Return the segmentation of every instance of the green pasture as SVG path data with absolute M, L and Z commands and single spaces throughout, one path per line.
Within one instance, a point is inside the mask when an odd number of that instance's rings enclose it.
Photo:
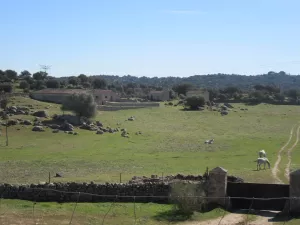
M 227 116 L 221 116 L 219 112 L 203 111 L 183 111 L 182 107 L 166 106 L 162 103 L 159 108 L 99 112 L 95 120 L 101 121 L 105 126 L 125 128 L 130 134 L 130 138 L 123 138 L 120 133 L 97 135 L 92 131 L 88 131 L 77 129 L 78 135 L 73 135 L 62 133 L 52 133 L 48 127 L 45 132 L 31 132 L 32 126 L 12 126 L 8 128 L 9 146 L 5 147 L 5 127 L 2 125 L 2 134 L 0 138 L 0 182 L 15 183 L 36 183 L 40 181 L 48 181 L 48 175 L 50 171 L 52 183 L 58 181 L 65 182 L 70 181 L 91 182 L 119 182 L 121 173 L 122 183 L 134 176 L 167 175 L 180 173 L 187 174 L 203 174 L 207 166 L 210 170 L 217 166 L 227 169 L 229 174 L 239 176 L 250 182 L 274 182 L 270 169 L 257 171 L 255 160 L 258 156 L 259 149 L 265 149 L 272 167 L 276 161 L 278 151 L 288 140 L 291 128 L 299 123 L 300 107 L 296 106 L 279 106 L 263 104 L 252 106 L 247 106 L 243 104 L 233 104 L 234 107 Z M 111 203 L 78 204 L 73 225 L 77 219 L 78 224 L 101 224 L 103 218 Z M 145 204 L 135 204 L 140 208 L 138 220 L 146 219 L 147 223 L 140 222 L 140 224 L 166 224 L 173 212 L 171 205 Z M 48 218 L 47 221 L 56 222 L 49 219 L 52 215 L 56 215 L 68 224 L 75 204 L 37 203 L 39 218 Z M 32 202 L 9 200 L 1 200 L 2 220 L 15 214 L 24 220 L 28 217 L 32 224 Z M 133 204 L 116 204 L 114 211 L 109 213 L 105 224 L 117 224 L 121 221 L 125 224 L 133 224 L 135 219 L 132 208 Z M 16 97 L 11 104 L 16 105 L 33 105 L 36 110 L 46 109 L 50 115 L 61 113 L 59 105 L 40 102 L 27 98 Z M 204 214 L 196 214 L 194 219 L 206 219 L 222 215 L 224 211 L 217 210 Z M 299 145 L 293 150 L 292 170 L 300 166 L 300 160 Z M 285 151 L 282 156 L 279 176 L 286 182 L 283 174 L 287 160 Z M 203 141 L 214 137 L 216 143 L 206 146 Z M 34 120 L 33 116 L 13 116 L 13 118 L 20 118 Z M 296 128 L 292 140 L 287 149 L 296 141 Z M 62 174 L 63 178 L 55 178 L 51 176 L 58 172 Z M 131 122 L 126 119 L 133 115 L 137 120 Z M 136 131 L 141 131 L 142 135 L 136 135 Z M 249 110 L 239 110 L 245 107 Z
M 144 175 L 148 176 L 152 174 L 165 175 L 181 173 L 188 174 L 202 174 L 207 167 L 211 169 L 217 166 L 227 169 L 229 174 L 243 177 L 246 181 L 265 182 L 272 182 L 271 170 L 257 171 L 255 160 L 260 149 L 265 149 L 272 166 L 277 158 L 277 153 L 287 140 L 292 126 L 298 123 L 298 118 L 300 107 L 294 106 L 279 106 L 267 105 L 247 106 L 240 104 L 234 104 L 236 112 L 232 111 L 226 116 L 221 116 L 218 112 L 204 111 L 182 111 L 180 107 L 164 106 L 162 103 L 160 108 L 99 112 L 95 120 L 100 120 L 105 126 L 125 128 L 130 134 L 130 138 L 122 138 L 120 133 L 97 135 L 93 131 L 78 130 L 79 136 L 62 133 L 52 133 L 50 128 L 43 132 L 31 132 L 31 126 L 9 126 L 9 146 L 5 147 L 5 130 L 2 126 L 0 169 L 7 172 L 0 174 L 0 178 L 3 182 L 18 183 L 38 182 L 48 180 L 48 173 L 54 174 L 59 171 L 64 177 L 52 181 L 82 181 L 111 182 L 118 181 L 121 173 L 123 182 L 135 175 Z M 50 114 L 61 113 L 58 105 L 38 102 L 27 98 L 19 98 L 14 99 L 14 105 L 32 105 L 37 109 L 44 109 L 50 106 L 47 110 Z M 216 143 L 210 145 L 205 145 L 204 140 L 214 138 Z M 129 116 L 135 116 L 136 121 L 126 121 Z M 31 116 L 13 116 L 30 119 L 34 118 Z M 141 131 L 143 135 L 135 135 L 136 131 Z M 249 109 L 243 112 L 239 107 Z M 293 166 L 297 159 L 293 158 Z

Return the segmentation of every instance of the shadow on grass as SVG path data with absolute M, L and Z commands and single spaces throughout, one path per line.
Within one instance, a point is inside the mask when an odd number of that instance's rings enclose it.
M 290 221 L 292 219 L 300 219 L 300 215 L 299 217 L 293 217 L 289 215 L 284 214 L 281 212 L 272 211 L 266 210 L 236 210 L 238 211 L 234 211 L 234 213 L 248 215 L 246 214 L 259 216 L 263 217 L 267 217 L 269 222 L 282 222 L 286 223 Z
M 185 213 L 175 208 L 174 208 L 168 211 L 160 212 L 154 216 L 152 218 L 158 221 L 177 222 L 182 222 L 190 220 L 207 219 L 216 218 L 220 216 L 224 215 L 224 213 L 229 212 L 219 207 L 208 207 L 205 209 L 200 210 L 202 211 L 186 212 Z
M 255 106 L 261 104 L 261 102 L 246 102 L 245 105 L 251 106 Z
M 157 215 L 153 216 L 154 219 L 158 221 L 164 221 L 175 222 L 179 222 L 189 220 L 192 218 L 193 214 L 194 213 L 184 213 L 179 210 L 173 209 L 171 209 L 171 210 L 158 213 Z

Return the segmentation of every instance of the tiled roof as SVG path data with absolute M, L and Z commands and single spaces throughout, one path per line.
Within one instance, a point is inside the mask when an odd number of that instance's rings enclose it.
M 92 89 L 53 89 L 47 88 L 49 89 L 43 89 L 35 92 L 35 93 L 48 94 L 65 94 L 82 93 L 90 92 L 92 91 L 96 93 L 109 93 L 113 91 L 109 90 L 105 90 L 97 89 L 90 90 Z
M 66 94 L 81 93 L 85 93 L 89 90 L 83 89 L 53 89 L 49 88 L 47 89 L 43 89 L 35 92 L 35 93 L 52 94 Z

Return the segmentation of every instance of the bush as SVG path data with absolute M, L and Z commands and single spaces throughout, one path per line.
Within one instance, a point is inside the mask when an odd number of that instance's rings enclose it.
M 30 86 L 28 82 L 24 80 L 25 81 L 21 81 L 19 85 L 19 88 L 22 89 L 28 89 Z
M 199 108 L 200 107 L 205 105 L 205 99 L 201 96 L 190 96 L 192 97 L 187 97 L 185 101 L 185 106 L 188 106 L 190 109 L 195 110 Z
M 85 117 L 90 118 L 95 116 L 97 111 L 97 104 L 95 103 L 93 95 L 84 93 L 82 94 L 74 94 L 70 96 L 66 97 L 62 105 L 62 110 L 67 110 L 72 111 L 79 117 Z
M 11 93 L 13 89 L 13 87 L 11 83 L 0 83 L 0 92 L 2 92 Z
M 57 80 L 55 79 L 51 79 L 47 81 L 46 84 L 47 88 L 59 88 L 60 86 L 60 82 Z
M 204 184 L 199 182 L 197 183 L 189 183 L 186 181 L 179 181 L 171 184 L 171 190 L 169 198 L 172 203 L 175 204 L 176 210 L 177 210 L 182 213 L 187 215 L 191 215 L 194 211 L 201 211 L 205 209 L 207 201 L 203 198 L 202 197 L 206 197 L 206 194 L 204 188 Z M 202 196 L 197 198 L 193 196 L 195 196 Z

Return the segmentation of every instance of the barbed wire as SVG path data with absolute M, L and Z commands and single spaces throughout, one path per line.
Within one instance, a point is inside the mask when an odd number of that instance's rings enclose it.
M 118 195 L 114 194 L 110 195 L 106 194 L 96 194 L 87 192 L 69 191 L 60 190 L 47 188 L 28 188 L 26 189 L 35 190 L 40 190 L 40 192 L 36 195 L 34 196 L 38 196 L 41 192 L 42 191 L 52 191 L 67 194 L 78 194 L 78 193 L 91 196 L 102 197 L 109 197 L 114 198 L 112 197 L 121 198 L 150 198 L 170 198 L 170 196 L 168 195 Z M 232 199 L 253 200 L 260 200 L 264 201 L 275 200 L 284 200 L 282 199 L 289 200 L 300 200 L 300 196 L 298 197 L 252 197 L 232 196 L 207 196 L 187 195 L 189 196 L 181 195 L 172 195 L 172 197 L 188 198 L 217 199 L 228 199 L 228 198 Z M 5 199 L 5 197 L 3 197 L 4 190 L 1 197 Z
M 116 195 L 103 194 L 99 194 L 84 192 L 59 190 L 55 189 L 47 188 L 28 188 L 25 190 L 35 190 L 38 192 L 33 194 L 32 203 L 33 201 L 32 210 L 34 223 L 36 224 L 38 218 L 35 212 L 39 196 L 42 192 L 47 191 L 55 192 L 65 194 L 73 194 L 77 195 L 77 199 L 74 201 L 75 203 L 69 223 L 71 225 L 75 215 L 77 206 L 80 201 L 80 196 L 83 195 L 101 197 L 106 198 L 110 198 L 112 199 L 105 202 L 113 200 L 113 201 L 108 210 L 103 217 L 102 221 L 102 225 L 104 225 L 107 216 L 115 205 L 118 199 L 127 198 L 132 198 L 133 208 L 134 224 L 136 224 L 140 219 L 137 218 L 136 204 L 139 198 L 148 198 L 150 203 L 150 199 L 166 199 L 170 198 L 170 195 L 150 195 L 152 196 L 144 195 L 124 195 L 120 194 Z M 223 196 L 219 197 L 215 196 L 204 196 L 194 195 L 184 196 L 178 195 L 174 196 L 174 194 L 172 197 L 179 198 L 188 198 L 212 200 L 215 199 L 225 200 L 226 208 L 221 218 L 220 219 L 218 224 L 220 224 L 229 210 L 231 200 L 237 199 L 244 200 L 251 200 L 251 203 L 247 213 L 247 215 L 245 223 L 248 224 L 248 216 L 250 213 L 253 206 L 255 200 L 258 201 L 284 200 L 300 200 L 300 197 L 268 197 L 270 198 L 262 197 L 252 197 L 230 196 Z M 15 198 L 5 197 L 5 190 L 1 193 L 0 202 L 0 213 L 2 208 L 1 206 L 3 203 L 2 199 L 22 199 L 20 198 Z M 55 202 L 52 198 L 48 201 Z M 71 202 L 73 201 L 65 201 L 65 203 Z M 290 214 L 290 206 L 288 210 Z M 126 200 L 127 203 L 131 201 Z M 143 203 L 147 203 L 144 200 Z M 102 202 L 101 200 L 97 203 Z M 28 197 L 25 199 L 28 200 Z M 45 202 L 45 199 L 42 201 Z
M 78 195 L 77 200 L 74 207 L 71 218 L 69 224 L 70 225 L 71 225 L 75 211 L 77 207 L 78 202 L 80 197 L 80 192 L 78 192 Z

